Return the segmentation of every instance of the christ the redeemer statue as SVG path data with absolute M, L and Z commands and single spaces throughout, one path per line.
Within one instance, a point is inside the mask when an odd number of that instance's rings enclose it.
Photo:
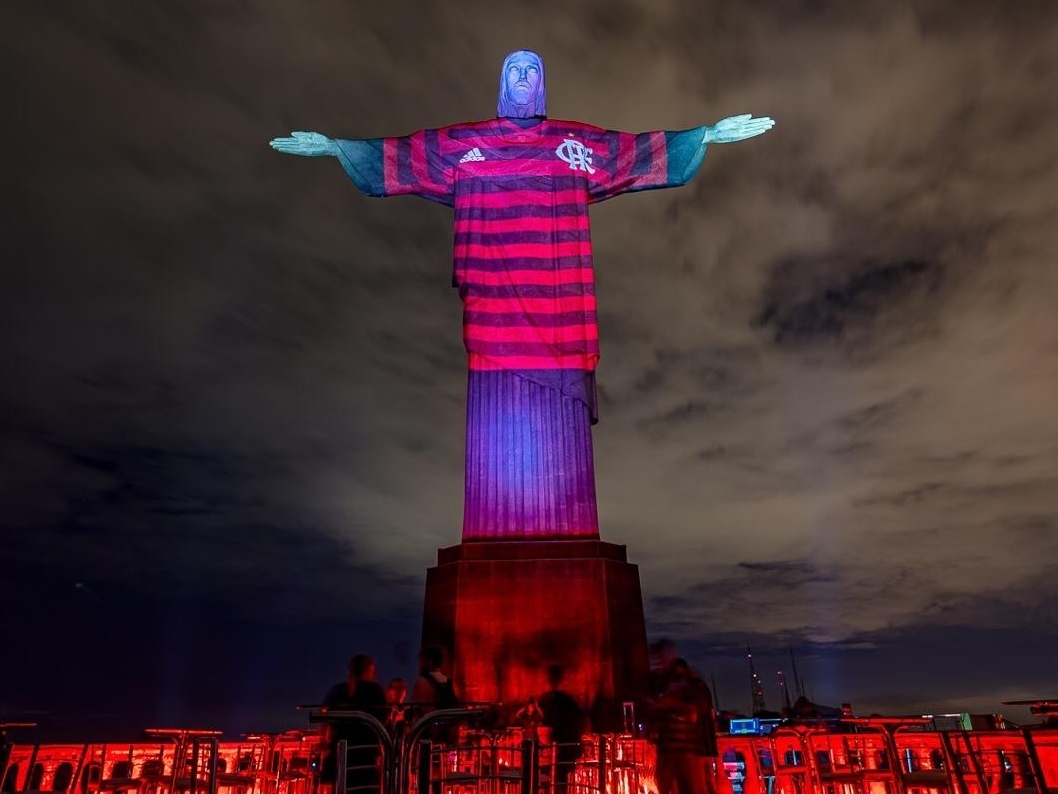
M 464 303 L 463 332 L 469 365 L 463 541 L 599 538 L 590 426 L 597 420 L 595 378 L 599 346 L 588 205 L 628 192 L 684 185 L 697 173 L 709 143 L 729 143 L 762 134 L 775 125 L 771 119 L 740 115 L 694 129 L 633 134 L 547 118 L 543 62 L 533 51 L 516 51 L 506 57 L 500 76 L 497 118 L 416 132 L 407 136 L 355 140 L 333 139 L 315 132 L 299 132 L 271 141 L 272 148 L 288 154 L 337 157 L 348 176 L 363 193 L 377 197 L 411 194 L 455 207 L 453 281 Z

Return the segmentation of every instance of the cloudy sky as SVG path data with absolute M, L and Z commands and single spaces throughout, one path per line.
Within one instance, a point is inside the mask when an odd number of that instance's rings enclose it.
M 536 48 L 548 66 L 549 115 L 623 130 L 681 129 L 745 111 L 778 119 L 772 133 L 736 145 L 712 147 L 696 180 L 686 188 L 623 197 L 592 208 L 602 343 L 596 460 L 602 533 L 640 566 L 650 636 L 670 636 L 716 686 L 721 707 L 749 708 L 745 647 L 752 645 L 771 705 L 780 705 L 773 674 L 794 649 L 811 697 L 866 712 L 997 711 L 1001 700 L 1058 695 L 1058 324 L 1053 306 L 1058 295 L 1058 7 L 1053 2 L 752 0 L 592 0 L 525 3 L 320 0 L 316 2 L 13 2 L 0 35 L 5 94 L 0 284 L 0 596 L 3 600 L 0 719 L 31 714 L 56 730 L 180 723 L 248 730 L 304 725 L 293 704 L 316 701 L 355 650 L 374 653 L 383 678 L 413 674 L 426 567 L 460 538 L 465 380 L 458 297 L 450 286 L 450 210 L 414 198 L 365 199 L 332 160 L 279 156 L 266 142 L 297 128 L 359 138 L 492 116 L 498 67 L 509 49 Z

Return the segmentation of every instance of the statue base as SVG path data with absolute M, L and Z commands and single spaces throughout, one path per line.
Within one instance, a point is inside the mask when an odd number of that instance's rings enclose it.
M 625 547 L 596 540 L 496 541 L 465 542 L 438 550 L 438 564 L 427 571 L 422 640 L 424 647 L 436 646 L 446 651 L 447 669 L 463 701 L 499 703 L 504 716 L 549 689 L 547 673 L 550 664 L 560 664 L 564 673 L 560 688 L 572 694 L 591 716 L 593 730 L 621 729 L 623 703 L 640 699 L 649 669 L 644 615 L 638 567 L 627 562 Z

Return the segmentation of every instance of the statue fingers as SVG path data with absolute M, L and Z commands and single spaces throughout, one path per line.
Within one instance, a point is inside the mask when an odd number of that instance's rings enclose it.
M 310 155 L 318 147 L 313 147 L 303 142 L 289 139 L 272 141 L 271 144 L 272 148 L 282 153 L 300 155 Z
M 745 139 L 758 136 L 763 134 L 767 132 L 769 128 L 762 129 L 758 129 L 746 132 L 744 132 L 741 139 Z
M 752 118 L 752 114 L 740 114 L 723 119 L 720 123 L 726 127 L 736 127 L 744 124 Z
M 763 134 L 770 128 L 753 128 L 741 127 L 737 129 L 724 131 L 714 139 L 714 143 L 733 143 Z
M 741 116 L 737 125 L 732 125 L 741 131 L 747 131 L 761 129 L 769 129 L 775 124 L 774 120 L 768 117 L 753 118 L 752 116 Z
M 743 115 L 739 116 L 733 116 L 722 118 L 713 125 L 714 129 L 721 130 L 725 130 L 736 127 L 744 122 L 750 116 Z
M 754 120 L 756 121 L 746 123 L 740 127 L 739 132 L 746 136 L 750 134 L 755 135 L 768 131 L 774 126 L 774 122 L 769 121 L 765 122 Z

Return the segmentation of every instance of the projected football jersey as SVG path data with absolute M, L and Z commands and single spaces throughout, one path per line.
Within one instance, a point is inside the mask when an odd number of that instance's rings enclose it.
M 464 339 L 472 370 L 596 369 L 599 347 L 588 205 L 626 192 L 682 185 L 696 173 L 704 153 L 701 128 L 680 132 L 649 132 L 638 134 L 609 131 L 577 122 L 542 120 L 527 129 L 507 118 L 416 132 L 408 136 L 355 141 L 338 140 L 343 167 L 360 189 L 372 196 L 414 194 L 455 208 L 453 280 L 464 302 Z
M 596 418 L 594 370 L 600 356 L 588 205 L 626 192 L 682 185 L 696 173 L 704 155 L 703 128 L 674 132 L 622 133 L 568 121 L 500 118 L 387 138 L 337 141 L 344 170 L 362 191 L 373 196 L 415 195 L 455 207 L 453 282 L 464 302 L 463 333 L 469 364 L 463 540 L 572 537 L 595 538 L 599 536 L 590 427 Z

